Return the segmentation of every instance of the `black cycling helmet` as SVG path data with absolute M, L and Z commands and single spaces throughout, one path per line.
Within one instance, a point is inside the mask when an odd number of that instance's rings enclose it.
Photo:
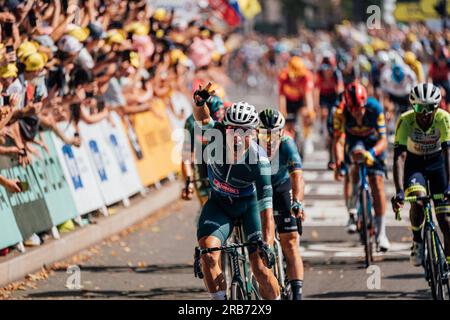
M 271 108 L 267 108 L 260 112 L 259 115 L 260 123 L 259 127 L 264 129 L 271 130 L 275 130 L 284 128 L 285 124 L 285 119 L 283 115 L 277 110 L 275 110 Z

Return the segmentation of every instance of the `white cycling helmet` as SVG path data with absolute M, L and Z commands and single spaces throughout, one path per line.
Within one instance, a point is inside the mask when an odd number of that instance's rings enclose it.
M 231 125 L 236 127 L 240 127 L 250 129 L 255 129 L 258 125 L 259 121 L 258 114 L 255 107 L 251 105 L 246 102 L 238 102 L 233 104 L 228 108 L 226 110 L 223 122 L 226 125 Z
M 390 60 L 389 57 L 388 53 L 385 51 L 379 51 L 377 54 L 377 60 L 379 63 L 388 64 Z
M 434 105 L 436 109 L 440 103 L 442 98 L 441 93 L 439 88 L 431 83 L 420 83 L 413 88 L 410 93 L 409 100 L 412 105 L 416 104 L 429 105 Z

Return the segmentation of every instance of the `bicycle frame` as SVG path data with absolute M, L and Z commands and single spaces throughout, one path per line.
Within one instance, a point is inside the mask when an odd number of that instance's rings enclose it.
M 436 195 L 432 196 L 416 196 L 406 197 L 405 201 L 413 203 L 413 202 L 422 201 L 424 202 L 423 210 L 424 216 L 424 225 L 422 229 L 422 239 L 426 242 L 428 232 L 430 234 L 432 242 L 432 247 L 433 253 L 437 260 L 442 284 L 447 285 L 449 280 L 449 267 L 443 255 L 443 246 L 441 241 L 437 232 L 436 226 L 433 220 L 431 205 L 431 199 L 435 200 L 439 200 L 443 199 L 444 195 Z M 430 268 L 434 266 L 428 266 L 427 264 L 429 252 L 426 251 L 426 246 L 424 243 L 422 250 L 422 256 L 423 258 L 422 265 L 424 269 L 426 279 L 431 287 L 433 288 L 432 283 L 436 280 L 432 278 L 432 273 Z M 396 211 L 396 219 L 401 221 L 400 211 Z M 433 297 L 436 298 L 436 292 L 433 292 Z
M 367 178 L 367 168 L 364 162 L 362 160 L 356 164 L 358 166 L 359 182 L 358 193 L 357 197 L 358 201 L 357 212 L 358 217 L 359 233 L 361 238 L 364 242 L 365 251 L 366 259 L 366 266 L 368 267 L 373 259 L 372 252 L 372 242 L 373 228 L 372 205 L 372 201 L 370 191 L 370 187 Z M 367 218 L 364 213 L 365 209 L 367 213 Z M 367 208 L 363 208 L 365 202 L 366 204 Z M 363 200 L 365 195 L 366 202 Z
M 246 299 L 251 300 L 253 293 L 257 299 L 261 299 L 258 290 L 254 285 L 252 281 L 252 277 L 250 271 L 249 260 L 247 252 L 245 251 L 245 247 L 254 246 L 258 246 L 257 242 L 243 242 L 243 232 L 242 225 L 239 224 L 234 227 L 234 233 L 235 241 L 220 247 L 212 248 L 204 248 L 196 247 L 195 250 L 194 272 L 195 276 L 201 279 L 204 277 L 200 266 L 200 257 L 202 254 L 220 251 L 227 254 L 230 260 L 230 264 L 232 275 L 232 279 L 230 285 L 233 283 L 238 282 L 241 287 L 245 290 Z M 224 274 L 226 266 L 222 265 L 222 271 Z M 242 267 L 242 273 L 241 270 L 241 265 Z

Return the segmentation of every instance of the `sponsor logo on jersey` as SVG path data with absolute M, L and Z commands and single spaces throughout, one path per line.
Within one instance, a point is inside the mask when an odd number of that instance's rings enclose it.
M 215 178 L 213 182 L 215 187 L 224 192 L 229 193 L 235 194 L 239 194 L 239 190 L 235 188 L 234 188 L 229 185 L 225 183 L 222 183 L 216 179 Z

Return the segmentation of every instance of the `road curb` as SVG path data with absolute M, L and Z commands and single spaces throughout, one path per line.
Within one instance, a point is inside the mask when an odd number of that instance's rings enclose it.
M 104 219 L 100 219 L 96 224 L 92 224 L 69 233 L 63 234 L 59 240 L 52 240 L 39 247 L 33 248 L 22 254 L 9 258 L 4 261 L 0 261 L 0 287 L 21 279 L 28 274 L 36 271 L 43 267 L 71 256 L 82 250 L 131 226 L 151 215 L 160 209 L 179 199 L 181 183 L 177 182 L 173 182 L 165 185 L 158 190 L 151 191 L 147 196 L 140 199 L 129 207 L 120 209 L 117 213 Z

